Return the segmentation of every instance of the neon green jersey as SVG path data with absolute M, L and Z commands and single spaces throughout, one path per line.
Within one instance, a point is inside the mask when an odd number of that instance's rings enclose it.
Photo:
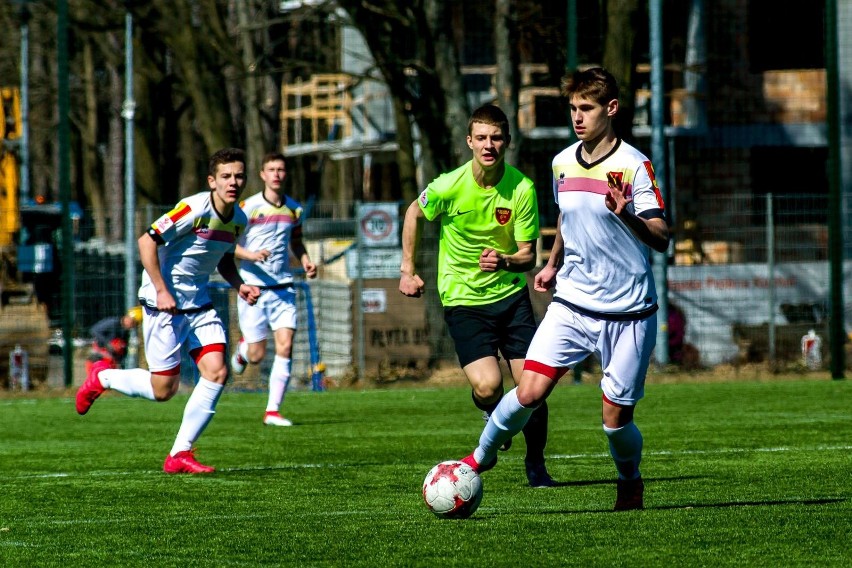
M 476 184 L 472 172 L 472 161 L 433 180 L 419 196 L 418 202 L 426 218 L 431 221 L 440 217 L 438 280 L 437 286 L 443 306 L 489 304 L 503 299 L 524 288 L 526 281 L 524 274 L 499 270 L 493 273 L 480 271 L 479 258 L 484 249 L 491 248 L 502 254 L 513 254 L 518 251 L 517 242 L 535 241 L 539 235 L 539 221 L 536 191 L 533 182 L 513 166 L 506 165 L 503 177 L 496 187 L 485 189 Z

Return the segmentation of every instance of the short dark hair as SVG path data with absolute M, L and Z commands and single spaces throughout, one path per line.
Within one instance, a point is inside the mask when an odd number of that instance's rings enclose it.
M 590 99 L 604 105 L 619 97 L 619 90 L 617 82 L 613 75 L 602 67 L 594 67 L 583 70 L 577 70 L 564 76 L 561 81 L 561 87 L 560 94 L 570 100 L 575 96 Z
M 275 161 L 281 161 L 287 163 L 284 155 L 278 152 L 268 152 L 264 156 L 261 164 L 263 168 L 267 163 Z
M 468 134 L 472 134 L 472 125 L 476 122 L 498 127 L 502 130 L 503 134 L 508 136 L 510 132 L 508 119 L 505 113 L 497 106 L 490 104 L 485 104 L 474 110 L 469 120 L 468 127 Z
M 208 175 L 214 177 L 216 176 L 217 170 L 219 165 L 237 162 L 241 162 L 245 168 L 246 159 L 245 158 L 245 153 L 242 149 L 236 148 L 223 148 L 211 155 L 208 164 Z

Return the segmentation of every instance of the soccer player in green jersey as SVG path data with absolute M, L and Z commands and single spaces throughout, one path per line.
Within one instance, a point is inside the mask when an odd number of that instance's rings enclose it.
M 508 120 L 504 112 L 494 105 L 485 105 L 474 111 L 469 121 L 467 142 L 472 152 L 472 159 L 460 167 L 433 180 L 407 210 L 403 226 L 400 292 L 408 297 L 421 297 L 425 284 L 417 273 L 415 263 L 423 221 L 440 221 L 440 232 L 437 286 L 445 317 L 459 361 L 472 388 L 473 402 L 488 418 L 503 396 L 503 379 L 498 357 L 502 355 L 508 363 L 515 383 L 520 379 L 526 353 L 536 329 L 536 325 L 524 273 L 532 269 L 536 261 L 535 243 L 540 234 L 536 192 L 532 180 L 503 160 L 510 141 Z M 544 449 L 546 444 L 548 411 L 546 404 L 541 404 L 523 430 L 527 448 L 525 463 L 529 484 L 534 487 L 551 487 L 554 482 L 545 468 Z

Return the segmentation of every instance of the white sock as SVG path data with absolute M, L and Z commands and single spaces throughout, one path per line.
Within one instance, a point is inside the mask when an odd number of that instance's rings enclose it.
M 498 405 L 491 414 L 479 440 L 479 445 L 474 452 L 474 458 L 478 464 L 486 464 L 492 461 L 501 445 L 523 429 L 535 409 L 522 406 L 518 400 L 516 392 L 517 388 L 514 388 L 503 396 Z
M 135 369 L 109 369 L 99 372 L 98 377 L 101 383 L 105 388 L 117 391 L 128 396 L 144 398 L 150 400 L 155 400 L 153 388 L 151 381 L 151 373 L 144 369 L 137 368 Z
M 182 422 L 172 449 L 169 455 L 173 456 L 179 452 L 190 450 L 195 442 L 200 436 L 215 414 L 215 407 L 225 386 L 208 380 L 201 377 L 193 390 L 185 407 Z
M 608 438 L 610 450 L 620 479 L 635 479 L 640 477 L 639 467 L 643 444 L 643 438 L 635 422 L 631 422 L 617 429 L 609 428 L 604 424 L 603 429 Z
M 274 357 L 269 380 L 269 392 L 268 403 L 266 409 L 267 412 L 277 412 L 282 404 L 290 380 L 291 366 L 291 359 L 277 356 Z

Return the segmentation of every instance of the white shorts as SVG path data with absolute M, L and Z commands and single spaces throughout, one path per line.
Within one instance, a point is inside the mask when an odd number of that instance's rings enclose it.
M 263 289 L 260 298 L 254 306 L 250 305 L 240 297 L 238 301 L 238 312 L 240 329 L 245 342 L 252 343 L 263 341 L 267 338 L 268 330 L 276 331 L 282 328 L 296 329 L 297 321 L 296 294 L 294 287 L 276 289 Z
M 210 309 L 199 312 L 173 315 L 143 307 L 143 330 L 144 344 L 148 368 L 152 372 L 166 371 L 179 367 L 181 360 L 181 346 L 186 342 L 190 351 L 210 345 L 227 343 L 224 327 L 215 309 Z
M 563 304 L 552 302 L 532 341 L 526 359 L 554 368 L 572 368 L 591 354 L 599 356 L 603 373 L 600 386 L 606 398 L 617 404 L 631 406 L 636 404 L 644 395 L 644 384 L 652 352 L 656 343 L 656 314 L 642 320 L 620 321 L 602 320 L 575 312 Z

